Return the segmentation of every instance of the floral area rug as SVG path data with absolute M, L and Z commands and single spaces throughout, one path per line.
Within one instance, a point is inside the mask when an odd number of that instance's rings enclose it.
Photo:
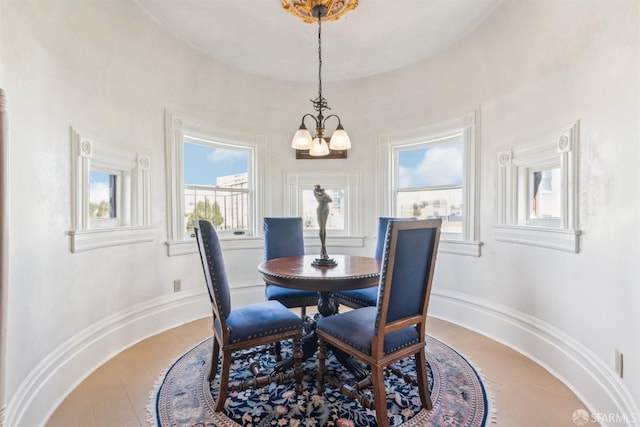
M 375 411 L 364 408 L 327 384 L 322 394 L 317 391 L 316 380 L 317 359 L 313 357 L 303 362 L 303 394 L 296 393 L 294 383 L 270 384 L 262 388 L 229 393 L 224 409 L 221 413 L 214 413 L 214 399 L 219 389 L 219 374 L 211 384 L 207 381 L 212 342 L 209 338 L 188 351 L 169 367 L 168 371 L 161 377 L 152 393 L 149 408 L 149 424 L 157 427 L 266 426 L 318 427 L 377 427 Z M 433 406 L 431 411 L 422 410 L 416 387 L 392 374 L 385 379 L 390 426 L 458 426 L 477 427 L 489 424 L 492 418 L 491 397 L 477 370 L 462 356 L 452 348 L 437 339 L 427 336 L 426 343 L 427 368 Z M 248 362 L 240 361 L 231 365 L 231 380 L 250 377 Z M 330 355 L 327 360 L 328 374 L 350 379 L 350 374 Z M 415 373 L 414 360 L 410 359 L 393 364 L 404 372 Z M 267 373 L 273 365 L 273 358 L 265 351 L 259 360 Z M 282 355 L 291 353 L 291 346 L 284 342 Z

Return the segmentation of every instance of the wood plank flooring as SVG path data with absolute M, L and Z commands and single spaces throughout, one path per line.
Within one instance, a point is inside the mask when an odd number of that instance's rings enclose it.
M 189 323 L 149 338 L 124 351 L 99 368 L 78 386 L 62 403 L 47 423 L 47 427 L 145 427 L 149 394 L 158 378 L 178 356 L 210 335 L 211 329 L 210 319 L 206 318 Z M 429 334 L 447 343 L 469 359 L 476 368 L 480 370 L 495 398 L 496 416 L 494 425 L 509 427 L 576 427 L 571 417 L 575 410 L 585 407 L 572 391 L 537 364 L 513 350 L 484 336 L 442 320 L 430 318 L 427 328 Z

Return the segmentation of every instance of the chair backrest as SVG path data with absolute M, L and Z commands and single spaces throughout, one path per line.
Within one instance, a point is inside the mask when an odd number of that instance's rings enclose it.
M 381 261 L 384 251 L 386 234 L 389 221 L 394 220 L 413 220 L 416 218 L 411 218 L 379 217 L 378 222 L 378 226 L 376 246 L 374 257 L 375 258 Z
M 194 228 L 198 245 L 206 282 L 215 317 L 224 323 L 231 310 L 230 292 L 227 274 L 220 242 L 214 227 L 209 221 L 203 220 L 194 220 Z
M 302 218 L 298 217 L 264 217 L 264 259 L 267 260 L 284 257 L 304 255 L 304 248 L 303 227 Z
M 434 220 L 390 220 L 387 229 L 380 281 L 378 301 L 378 313 L 376 321 L 376 331 L 378 335 L 387 333 L 397 328 L 398 322 L 403 322 L 404 326 L 416 324 L 422 337 L 425 332 L 425 323 L 431 289 L 432 280 L 440 234 L 441 219 Z

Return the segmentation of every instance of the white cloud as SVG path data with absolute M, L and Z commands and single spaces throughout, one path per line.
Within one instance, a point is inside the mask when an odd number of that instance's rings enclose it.
M 108 183 L 102 182 L 90 181 L 90 202 L 95 203 L 99 202 L 103 200 L 109 201 L 109 195 L 110 191 Z
M 404 188 L 445 185 L 454 185 L 461 184 L 462 180 L 462 171 L 463 149 L 461 144 L 452 145 L 448 144 L 429 148 L 425 153 L 423 159 L 414 167 L 399 167 L 399 182 L 400 188 Z
M 242 159 L 246 157 L 246 153 L 242 151 L 236 150 L 230 150 L 226 149 L 214 148 L 207 156 L 207 160 L 212 163 L 216 163 L 228 161 L 233 161 L 238 159 Z

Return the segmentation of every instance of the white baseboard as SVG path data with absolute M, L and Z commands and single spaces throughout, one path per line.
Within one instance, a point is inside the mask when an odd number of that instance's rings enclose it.
M 510 347 L 539 364 L 570 388 L 583 402 L 593 414 L 615 414 L 628 417 L 630 426 L 640 426 L 640 420 L 636 419 L 640 411 L 629 390 L 612 368 L 607 366 L 598 356 L 585 346 L 559 329 L 534 317 L 484 299 L 451 290 L 433 289 L 429 309 L 429 315 L 446 320 L 489 337 Z M 603 427 L 608 424 L 602 423 Z
M 6 426 L 42 426 L 68 394 L 96 369 L 117 354 L 140 341 L 163 331 L 212 314 L 208 296 L 204 291 L 185 291 L 156 298 L 129 308 L 106 318 L 87 328 L 71 338 L 57 348 L 34 369 L 20 386 L 8 404 Z

